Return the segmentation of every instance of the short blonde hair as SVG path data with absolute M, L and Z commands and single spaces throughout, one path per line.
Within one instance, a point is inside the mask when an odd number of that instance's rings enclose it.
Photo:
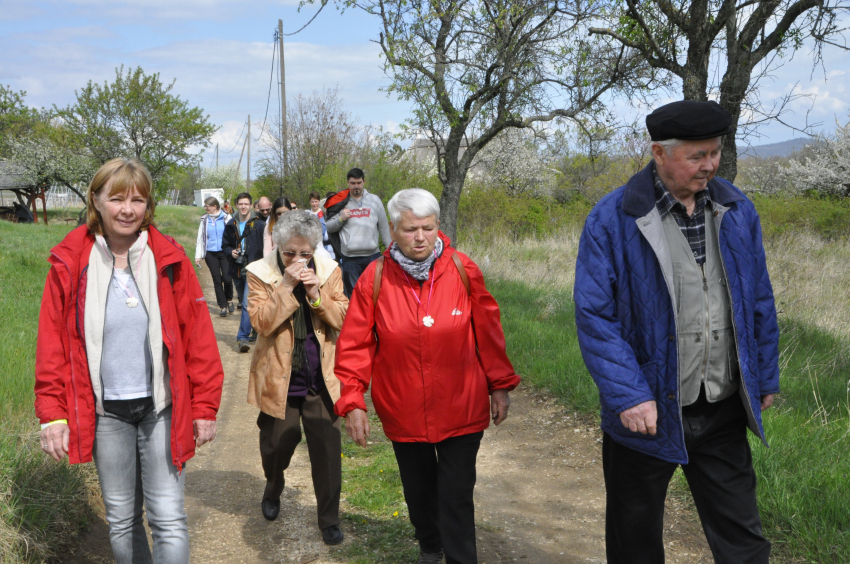
M 103 235 L 101 214 L 94 205 L 94 199 L 107 184 L 112 180 L 108 196 L 126 192 L 135 188 L 141 196 L 147 200 L 147 208 L 140 229 L 144 230 L 153 223 L 155 204 L 152 191 L 152 178 L 145 166 L 137 159 L 131 159 L 120 157 L 111 160 L 102 165 L 95 174 L 89 186 L 87 197 L 87 227 L 94 234 Z

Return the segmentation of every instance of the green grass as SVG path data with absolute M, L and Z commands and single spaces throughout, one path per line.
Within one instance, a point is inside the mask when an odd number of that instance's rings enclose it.
M 755 436 L 750 437 L 758 483 L 759 504 L 766 534 L 775 545 L 776 561 L 832 563 L 850 563 L 850 511 L 847 506 L 850 495 L 850 422 L 848 380 L 850 373 L 850 347 L 825 332 L 782 318 L 781 395 L 777 396 L 776 407 L 765 413 L 765 429 L 771 448 L 767 450 Z M 573 301 L 568 293 L 541 294 L 516 282 L 488 281 L 488 287 L 499 302 L 510 356 L 518 373 L 530 384 L 546 389 L 571 409 L 598 419 L 599 406 L 597 389 L 583 364 L 576 338 Z M 685 479 L 677 479 L 675 489 L 687 493 Z
M 0 334 L 0 356 L 3 360 L 4 375 L 0 395 L 0 564 L 41 562 L 85 526 L 84 515 L 88 486 L 93 470 L 89 465 L 69 466 L 66 461 L 58 464 L 48 460 L 38 447 L 38 420 L 34 416 L 34 366 L 40 302 L 49 265 L 47 261 L 50 251 L 76 224 L 64 222 L 64 218 L 76 217 L 76 211 L 49 211 L 49 224 L 14 224 L 0 220 L 0 311 L 5 313 Z M 157 211 L 157 223 L 164 232 L 175 237 L 193 254 L 199 214 L 197 207 L 160 207 Z

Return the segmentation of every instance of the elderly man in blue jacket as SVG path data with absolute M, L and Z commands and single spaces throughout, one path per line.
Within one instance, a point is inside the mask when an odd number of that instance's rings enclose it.
M 662 539 L 664 503 L 669 482 L 679 464 L 687 478 L 715 563 L 768 563 L 770 543 L 764 538 L 756 500 L 756 481 L 746 431 L 748 427 L 765 442 L 761 412 L 770 407 L 779 388 L 778 330 L 773 293 L 766 266 L 759 219 L 752 203 L 731 182 L 715 177 L 721 154 L 721 136 L 734 132 L 732 115 L 714 102 L 680 101 L 656 109 L 646 120 L 652 143 L 653 159 L 648 166 L 598 203 L 588 217 L 580 242 L 574 292 L 579 341 L 584 360 L 600 391 L 603 438 L 603 467 L 607 493 L 606 546 L 608 564 L 662 564 L 665 560 Z

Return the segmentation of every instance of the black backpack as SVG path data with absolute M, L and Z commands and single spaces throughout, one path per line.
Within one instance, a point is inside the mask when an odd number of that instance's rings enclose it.
M 327 198 L 325 202 L 325 215 L 324 217 L 326 222 L 332 219 L 341 213 L 349 201 L 349 189 L 345 189 Z M 328 239 L 333 249 L 337 261 L 342 257 L 340 237 L 339 231 L 333 232 L 328 231 Z

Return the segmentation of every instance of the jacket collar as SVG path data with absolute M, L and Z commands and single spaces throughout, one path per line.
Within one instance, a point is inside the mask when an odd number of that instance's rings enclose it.
M 443 242 L 443 251 L 440 257 L 438 257 L 433 266 L 434 274 L 433 279 L 436 280 L 440 274 L 444 271 L 451 260 L 452 255 L 457 251 L 451 246 L 452 241 L 446 234 L 441 231 L 438 231 L 438 236 Z M 385 263 L 391 263 L 403 273 L 403 270 L 399 264 L 390 257 L 389 246 L 382 254 L 385 258 Z
M 655 165 L 654 159 L 643 169 L 629 179 L 625 186 L 622 204 L 623 212 L 636 217 L 642 217 L 650 213 L 656 203 L 654 187 L 653 169 Z M 743 196 L 726 180 L 716 177 L 708 182 L 707 188 L 712 201 L 725 206 L 735 202 L 744 200 Z
M 245 269 L 255 275 L 264 283 L 270 285 L 275 286 L 281 282 L 283 277 L 277 264 L 277 250 L 275 249 L 262 259 L 250 263 Z M 317 253 L 312 257 L 316 268 L 316 274 L 320 281 L 320 286 L 324 285 L 328 279 L 337 267 L 337 263 L 332 259 L 322 254 Z

